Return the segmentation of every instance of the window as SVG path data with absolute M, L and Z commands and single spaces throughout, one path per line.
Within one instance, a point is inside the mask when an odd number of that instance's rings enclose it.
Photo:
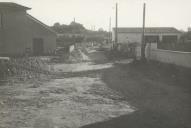
M 179 38 L 175 35 L 167 35 L 162 37 L 162 42 L 165 43 L 176 43 L 178 39 Z

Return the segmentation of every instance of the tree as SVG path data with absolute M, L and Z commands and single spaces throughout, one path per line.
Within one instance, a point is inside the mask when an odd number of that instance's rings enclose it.
M 56 27 L 60 27 L 60 23 L 58 22 L 57 22 L 52 26 Z
M 103 28 L 99 28 L 98 31 L 99 32 L 103 32 L 105 30 Z
M 62 24 L 61 26 L 61 24 L 57 22 L 58 23 L 55 23 L 52 27 L 53 30 L 59 33 L 67 33 L 74 34 L 79 33 L 77 34 L 84 32 L 86 30 L 82 24 L 74 22 L 71 22 L 70 25 L 68 25 Z
M 90 36 L 86 38 L 86 41 L 89 42 L 95 42 L 102 43 L 104 41 L 104 37 L 100 36 Z
M 73 22 L 71 22 L 69 26 L 69 27 L 73 34 L 74 33 L 80 33 L 84 31 L 85 29 L 83 25 L 79 23 Z
M 58 37 L 57 40 L 57 45 L 62 47 L 77 43 L 81 43 L 84 39 L 84 36 L 76 35 L 71 36 L 65 35 Z

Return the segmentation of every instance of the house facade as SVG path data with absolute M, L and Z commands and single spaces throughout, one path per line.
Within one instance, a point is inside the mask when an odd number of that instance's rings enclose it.
M 149 27 L 145 28 L 145 39 L 146 43 L 151 43 L 168 42 L 176 42 L 180 37 L 181 36 L 181 32 L 176 29 L 172 27 Z M 118 28 L 117 31 L 118 41 L 116 42 L 120 44 L 131 43 L 136 43 L 140 45 L 142 41 L 142 28 Z M 112 32 L 112 41 L 115 41 L 115 33 L 116 29 L 114 28 Z
M 0 55 L 13 56 L 23 55 L 27 53 L 29 53 L 36 56 L 41 55 L 49 54 L 53 53 L 56 47 L 56 37 L 57 37 L 56 33 L 52 30 L 46 25 L 27 13 L 27 10 L 30 10 L 30 8 L 14 3 L 6 2 L 0 2 Z

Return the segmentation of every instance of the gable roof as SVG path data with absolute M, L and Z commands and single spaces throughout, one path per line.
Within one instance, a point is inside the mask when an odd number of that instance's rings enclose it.
M 27 10 L 31 9 L 31 8 L 24 6 L 11 2 L 0 2 L 0 9 L 10 9 L 23 10 Z
M 145 33 L 182 33 L 180 31 L 173 27 L 146 27 L 145 29 Z M 118 33 L 142 33 L 142 30 L 144 30 L 140 27 L 128 27 L 124 28 L 126 27 L 122 28 L 123 27 L 119 28 L 118 29 Z M 114 28 L 113 28 L 114 30 L 116 29 Z
M 39 24 L 46 29 L 56 35 L 58 34 L 47 25 L 35 18 L 27 13 L 27 17 L 35 22 Z

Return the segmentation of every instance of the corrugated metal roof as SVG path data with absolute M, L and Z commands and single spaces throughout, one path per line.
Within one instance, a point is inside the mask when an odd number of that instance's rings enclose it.
M 173 27 L 146 27 L 145 29 L 145 33 L 182 33 L 180 31 Z M 118 33 L 142 33 L 142 28 L 140 27 L 130 27 L 124 28 L 126 27 L 122 28 L 120 28 L 122 27 L 118 28 Z M 116 29 L 114 28 L 113 28 L 114 30 Z
M 31 8 L 24 6 L 11 2 L 0 2 L 0 9 L 16 9 L 27 10 L 31 9 Z

